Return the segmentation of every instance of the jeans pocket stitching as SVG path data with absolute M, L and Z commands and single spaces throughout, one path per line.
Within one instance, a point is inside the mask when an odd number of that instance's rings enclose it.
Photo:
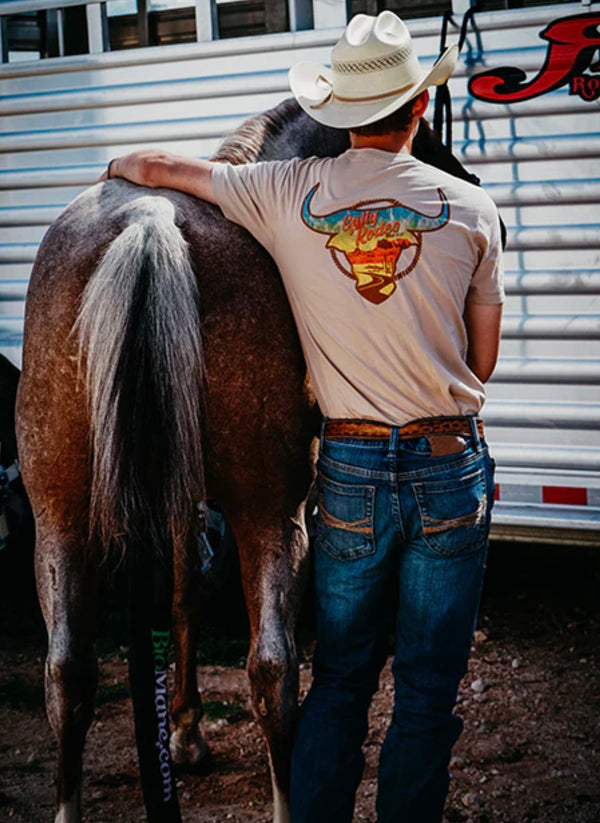
M 429 534 L 437 533 L 461 526 L 478 526 L 485 521 L 485 515 L 487 508 L 487 494 L 484 492 L 480 503 L 477 508 L 473 511 L 455 518 L 443 519 L 439 519 L 428 516 L 422 516 L 423 523 L 426 517 L 429 525 L 423 527 L 424 533 Z
M 345 521 L 338 518 L 328 512 L 325 508 L 321 499 L 320 503 L 321 519 L 324 525 L 334 528 L 355 533 L 372 534 L 373 530 L 372 517 L 367 517 L 360 520 L 352 521 Z
M 489 502 L 486 485 L 485 471 L 481 468 L 465 477 L 456 479 L 453 484 L 457 491 L 466 491 L 477 488 L 482 490 L 478 495 L 479 501 L 475 509 L 454 517 L 436 518 L 431 511 L 436 496 L 442 495 L 447 496 L 450 490 L 451 481 L 446 480 L 412 484 L 413 490 L 419 513 L 423 540 L 430 550 L 439 555 L 446 557 L 459 557 L 475 552 L 486 544 Z M 462 542 L 458 543 L 459 529 L 469 529 L 469 540 L 465 543 L 466 533 Z
M 316 544 L 320 546 L 330 555 L 339 561 L 354 560 L 374 554 L 375 550 L 374 535 L 374 507 L 375 487 L 370 485 L 356 485 L 348 486 L 326 479 L 322 479 L 319 500 L 318 530 Z M 331 493 L 348 498 L 362 498 L 364 502 L 364 517 L 360 517 L 353 520 L 345 520 L 337 516 L 326 508 L 323 493 L 324 489 L 328 489 Z M 335 541 L 335 530 L 348 536 L 355 535 L 362 538 L 358 544 L 341 546 L 339 541 Z

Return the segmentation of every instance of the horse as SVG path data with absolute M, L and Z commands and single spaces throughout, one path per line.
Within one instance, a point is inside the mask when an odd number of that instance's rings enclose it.
M 177 669 L 171 713 L 174 726 L 171 747 L 175 761 L 198 765 L 208 750 L 197 725 L 203 712 L 196 682 L 195 643 L 199 601 L 197 536 L 198 504 L 210 497 L 219 501 L 236 540 L 250 629 L 247 667 L 253 708 L 264 735 L 272 779 L 275 823 L 286 822 L 291 748 L 297 708 L 298 668 L 294 631 L 307 572 L 306 501 L 314 476 L 312 447 L 320 419 L 287 300 L 274 261 L 246 231 L 226 220 L 218 208 L 174 190 L 140 188 L 121 179 L 98 183 L 78 196 L 48 229 L 35 260 L 27 296 L 22 375 L 17 398 L 17 431 L 22 471 L 36 523 L 35 567 L 38 595 L 49 638 L 44 677 L 47 713 L 58 744 L 57 823 L 80 822 L 83 747 L 92 716 L 98 669 L 94 649 L 95 620 L 101 595 L 100 570 L 111 552 L 127 553 L 134 544 L 141 558 L 162 557 L 169 545 L 174 581 L 172 612 Z M 241 125 L 212 159 L 234 163 L 339 154 L 349 146 L 347 133 L 320 126 L 289 100 Z M 418 157 L 468 179 L 469 175 L 423 122 L 412 147 Z

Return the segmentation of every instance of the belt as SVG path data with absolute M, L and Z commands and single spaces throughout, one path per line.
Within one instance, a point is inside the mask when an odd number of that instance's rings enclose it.
M 419 419 L 412 421 L 402 426 L 397 427 L 375 421 L 363 420 L 330 419 L 325 422 L 324 439 L 346 439 L 387 440 L 394 429 L 397 429 L 400 439 L 408 439 L 439 434 L 453 434 L 471 436 L 472 432 L 469 416 L 442 416 Z M 483 421 L 479 418 L 474 418 L 480 438 L 484 437 Z

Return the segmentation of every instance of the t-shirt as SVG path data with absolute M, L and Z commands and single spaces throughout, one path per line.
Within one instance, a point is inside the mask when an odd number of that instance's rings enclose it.
M 213 168 L 213 185 L 216 199 L 226 217 L 248 229 L 273 257 L 279 269 L 296 322 L 313 387 L 322 412 L 329 418 L 369 419 L 399 425 L 424 416 L 478 414 L 485 397 L 483 385 L 466 365 L 467 337 L 463 316 L 465 303 L 500 304 L 503 300 L 501 240 L 496 206 L 482 189 L 414 159 L 405 149 L 396 154 L 375 148 L 350 149 L 337 158 L 314 158 L 241 165 L 216 164 Z

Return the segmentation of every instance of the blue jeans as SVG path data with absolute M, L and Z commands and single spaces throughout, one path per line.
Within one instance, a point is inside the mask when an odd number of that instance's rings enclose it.
M 377 805 L 378 823 L 440 823 L 449 782 L 448 767 L 451 749 L 462 729 L 462 721 L 453 714 L 459 682 L 465 673 L 481 594 L 494 489 L 492 461 L 474 426 L 463 452 L 433 458 L 427 436 L 401 441 L 395 428 L 389 441 L 322 440 L 318 468 L 319 511 L 315 546 L 316 624 L 317 640 L 313 664 L 313 684 L 302 706 L 292 760 L 291 823 L 350 823 L 353 814 L 354 798 L 365 765 L 361 748 L 367 733 L 367 712 L 388 652 L 388 633 L 395 609 L 396 637 L 392 668 L 395 688 L 393 715 L 380 753 Z

